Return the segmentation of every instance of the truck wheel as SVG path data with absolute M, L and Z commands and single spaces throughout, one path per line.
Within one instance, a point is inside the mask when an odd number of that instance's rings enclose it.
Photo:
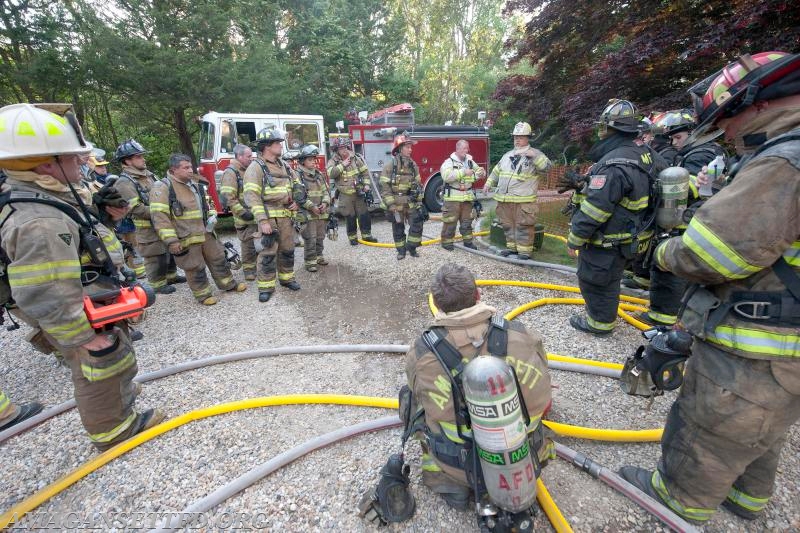
M 443 180 L 441 175 L 437 174 L 429 178 L 426 184 L 424 195 L 424 203 L 429 212 L 436 213 L 441 213 L 443 206 Z

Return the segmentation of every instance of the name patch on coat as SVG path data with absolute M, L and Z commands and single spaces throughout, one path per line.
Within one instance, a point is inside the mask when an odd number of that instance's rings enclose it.
M 592 175 L 590 178 L 589 189 L 598 190 L 603 188 L 607 180 L 606 175 Z

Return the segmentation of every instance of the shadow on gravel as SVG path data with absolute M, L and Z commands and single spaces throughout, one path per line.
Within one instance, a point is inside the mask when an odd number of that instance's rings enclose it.
M 315 282 L 312 290 L 301 290 L 294 296 L 305 318 L 304 324 L 310 335 L 351 343 L 371 342 L 378 342 L 375 332 L 380 331 L 383 339 L 404 338 L 408 335 L 409 324 L 420 322 L 419 307 L 419 296 L 401 288 L 388 288 L 376 280 L 372 280 L 344 265 L 332 264 L 321 268 L 313 275 Z

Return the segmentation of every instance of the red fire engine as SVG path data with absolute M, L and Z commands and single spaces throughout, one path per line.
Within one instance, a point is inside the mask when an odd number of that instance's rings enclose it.
M 199 145 L 199 173 L 209 181 L 209 192 L 215 203 L 219 213 L 223 212 L 217 191 L 222 172 L 230 163 L 233 157 L 233 149 L 236 144 L 243 143 L 254 147 L 257 132 L 264 128 L 276 128 L 285 132 L 284 152 L 295 151 L 305 144 L 311 144 L 320 148 L 320 155 L 318 159 L 318 166 L 324 172 L 326 165 L 324 145 L 323 117 L 318 115 L 262 114 L 220 113 L 212 111 L 203 116 Z
M 401 104 L 372 113 L 363 120 L 348 115 L 349 120 L 357 120 L 362 123 L 352 123 L 347 126 L 355 151 L 363 157 L 370 171 L 374 191 L 379 192 L 378 180 L 384 166 L 389 160 L 395 134 L 406 132 L 417 144 L 413 145 L 412 157 L 419 167 L 422 182 L 425 188 L 425 204 L 430 212 L 440 212 L 443 204 L 443 180 L 439 172 L 441 164 L 455 151 L 456 141 L 463 139 L 470 142 L 470 153 L 476 163 L 489 172 L 489 139 L 488 128 L 481 126 L 447 126 L 415 125 L 413 107 L 408 104 Z M 475 189 L 481 189 L 484 179 L 475 184 Z M 380 202 L 380 194 L 375 194 L 376 207 Z

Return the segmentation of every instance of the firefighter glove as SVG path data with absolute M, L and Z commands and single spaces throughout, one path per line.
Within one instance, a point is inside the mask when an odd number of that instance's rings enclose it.
M 254 216 L 250 210 L 244 210 L 240 216 L 241 219 L 248 222 L 255 220 Z
M 586 182 L 586 176 L 579 174 L 572 170 L 567 170 L 564 175 L 559 178 L 556 184 L 558 187 L 557 191 L 560 195 L 569 190 L 581 191 Z
M 93 203 L 101 210 L 106 207 L 112 207 L 123 208 L 129 205 L 127 201 L 123 198 L 115 187 L 107 184 L 102 187 L 99 191 L 93 194 Z

